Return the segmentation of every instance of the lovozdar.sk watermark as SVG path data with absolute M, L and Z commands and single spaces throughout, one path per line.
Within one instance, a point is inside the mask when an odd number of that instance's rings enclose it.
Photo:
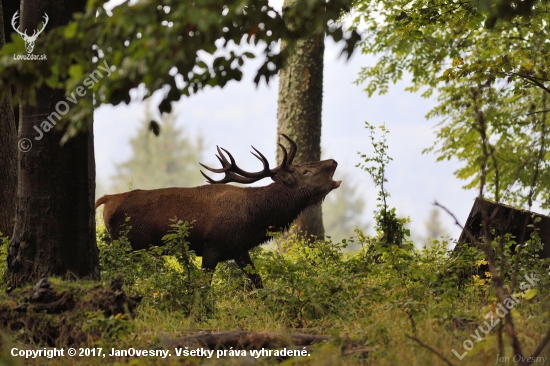
M 501 322 L 501 318 L 504 318 L 515 305 L 516 305 L 521 301 L 513 293 L 504 300 L 504 304 L 499 302 L 494 309 L 489 311 L 484 318 L 490 321 L 484 321 L 483 325 L 480 325 L 470 336 L 471 339 L 467 339 L 462 343 L 464 352 L 460 353 L 453 348 L 451 351 L 460 361 L 474 348 L 474 344 L 473 340 L 477 343 L 481 342 L 483 340 L 483 336 L 488 334 L 493 329 Z M 526 282 L 521 282 L 519 287 L 524 294 L 536 285 L 540 280 L 537 275 L 532 273 L 524 276 Z M 522 356 L 518 355 L 516 356 L 520 357 Z

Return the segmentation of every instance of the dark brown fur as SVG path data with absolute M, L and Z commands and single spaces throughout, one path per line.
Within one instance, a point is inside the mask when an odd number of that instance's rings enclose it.
M 339 186 L 341 182 L 332 180 L 337 164 L 335 160 L 329 160 L 286 166 L 272 177 L 275 182 L 265 187 L 240 187 L 222 184 L 205 185 L 192 188 L 168 188 L 152 190 L 134 190 L 126 193 L 104 196 L 97 200 L 96 207 L 104 204 L 104 221 L 111 238 L 117 239 L 125 223 L 126 217 L 130 218 L 127 224 L 131 227 L 128 238 L 134 250 L 145 248 L 151 245 L 162 245 L 162 238 L 170 228 L 171 219 L 193 222 L 189 237 L 190 249 L 203 258 L 202 264 L 203 269 L 213 271 L 219 262 L 232 259 L 245 271 L 247 265 L 254 266 L 247 251 L 268 240 L 267 232 L 286 229 L 306 207 L 320 203 L 329 192 Z M 261 279 L 257 274 L 247 273 L 253 284 L 258 288 L 262 287 Z

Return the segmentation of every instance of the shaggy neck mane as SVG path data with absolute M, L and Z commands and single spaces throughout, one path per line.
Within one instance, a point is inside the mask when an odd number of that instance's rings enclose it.
M 273 226 L 274 231 L 281 228 L 286 229 L 308 205 L 310 198 L 307 192 L 289 188 L 278 181 L 267 186 L 259 187 L 249 187 L 252 199 L 249 201 L 251 206 L 250 211 L 252 214 L 254 224 L 257 225 Z

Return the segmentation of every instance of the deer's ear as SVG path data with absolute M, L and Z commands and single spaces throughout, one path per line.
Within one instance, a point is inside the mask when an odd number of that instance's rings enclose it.
M 280 181 L 284 184 L 290 186 L 296 184 L 296 179 L 294 175 L 290 172 L 288 172 L 284 170 L 279 170 L 276 175 L 271 178 L 275 181 Z

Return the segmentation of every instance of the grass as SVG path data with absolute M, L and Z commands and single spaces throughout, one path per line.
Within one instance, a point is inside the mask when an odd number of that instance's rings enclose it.
M 231 262 L 220 264 L 210 286 L 205 285 L 200 269 L 200 259 L 189 253 L 187 258 L 181 251 L 185 236 L 173 237 L 167 248 L 133 253 L 124 240 L 110 244 L 105 243 L 104 229 L 100 228 L 98 234 L 101 253 L 102 274 L 105 285 L 111 279 L 121 275 L 126 293 L 137 293 L 144 297 L 136 312 L 136 316 L 127 327 L 122 326 L 114 333 L 108 318 L 101 337 L 89 337 L 81 346 L 103 348 L 103 352 L 112 348 L 161 349 L 168 339 L 177 339 L 199 330 L 212 331 L 241 330 L 328 335 L 331 341 L 313 346 L 310 357 L 293 357 L 282 362 L 286 365 L 440 365 L 446 364 L 439 356 L 408 337 L 415 337 L 457 365 L 494 365 L 498 355 L 513 358 L 506 332 L 502 332 L 502 349 L 499 348 L 499 325 L 484 335 L 477 341 L 471 336 L 497 305 L 490 279 L 485 277 L 483 255 L 473 248 L 453 257 L 444 249 L 448 243 L 442 242 L 420 252 L 409 241 L 401 246 L 386 246 L 377 238 L 358 232 L 354 243 L 362 246 L 361 250 L 345 254 L 341 251 L 348 243 L 317 242 L 309 244 L 295 237 L 288 238 L 288 251 L 284 253 L 258 248 L 251 255 L 264 282 L 265 290 L 248 291 L 243 273 Z M 89 365 L 114 364 L 187 365 L 204 364 L 227 365 L 280 363 L 276 359 L 264 357 L 179 358 L 172 349 L 170 358 L 95 357 L 44 359 L 22 359 L 9 356 L 11 347 L 26 349 L 43 346 L 17 333 L 6 332 L 2 343 L 3 349 L 0 364 L 59 365 L 85 364 Z M 531 354 L 550 327 L 549 307 L 550 301 L 548 271 L 527 261 L 520 266 L 520 274 L 535 273 L 540 280 L 530 293 L 522 299 L 511 309 L 525 356 Z M 462 355 L 467 340 L 472 341 L 473 348 L 460 360 L 452 353 L 452 348 Z M 55 281 L 54 286 L 72 286 L 89 289 L 79 283 L 65 284 Z M 540 355 L 549 356 L 550 346 Z M 368 349 L 368 355 L 355 351 Z M 509 286 L 509 274 L 505 274 L 505 280 Z

